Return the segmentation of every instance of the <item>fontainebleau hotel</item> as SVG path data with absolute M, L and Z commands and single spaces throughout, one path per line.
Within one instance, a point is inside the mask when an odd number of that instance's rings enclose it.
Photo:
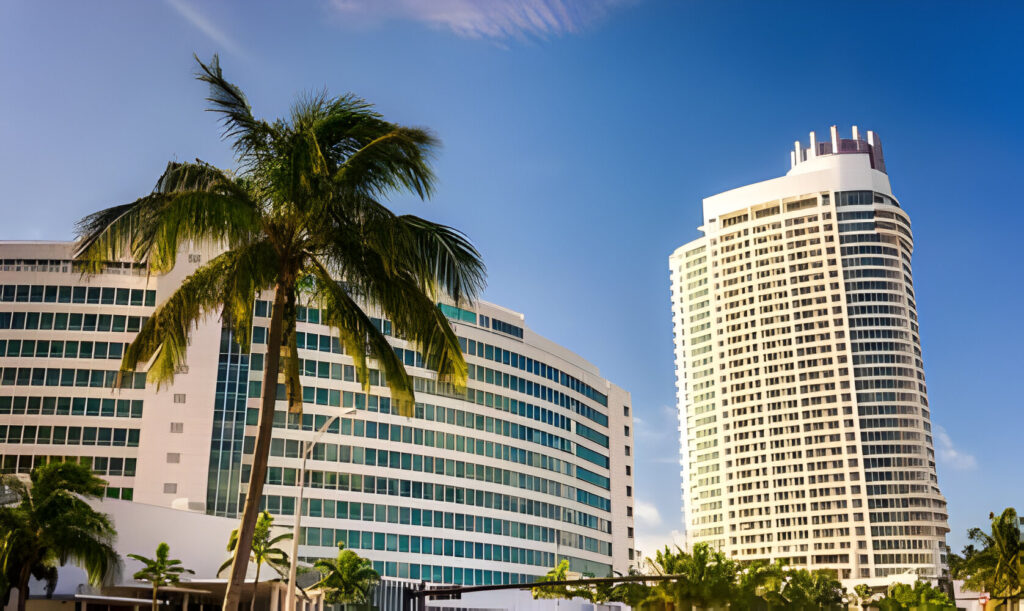
M 736 560 L 785 559 L 793 566 L 835 569 L 842 579 L 880 578 L 910 571 L 929 577 L 941 576 L 945 566 L 946 503 L 938 487 L 911 267 L 913 240 L 910 219 L 891 189 L 879 138 L 871 131 L 842 139 L 833 126 L 830 140 L 819 142 L 812 131 L 808 148 L 796 142 L 787 175 L 704 198 L 702 236 L 677 249 L 670 258 L 685 524 L 689 542 L 709 542 Z
M 293 524 L 301 456 L 308 442 L 314 442 L 308 462 L 299 553 L 304 560 L 336 556 L 339 543 L 370 559 L 382 576 L 467 585 L 522 583 L 543 575 L 562 558 L 569 558 L 572 571 L 598 576 L 627 571 L 633 560 L 632 417 L 629 393 L 602 378 L 596 366 L 527 328 L 522 314 L 480 301 L 472 306 L 439 303 L 458 335 L 469 366 L 468 388 L 461 394 L 437 384 L 414 347 L 393 333 L 390 320 L 375 319 L 415 380 L 415 417 L 405 418 L 390 411 L 389 392 L 377 370 L 370 370 L 369 393 L 356 378 L 353 363 L 314 306 L 299 308 L 297 328 L 304 402 L 302 419 L 288 418 L 284 400 L 278 406 L 263 504 L 284 527 Z M 81 460 L 109 482 L 108 497 L 220 516 L 238 517 L 246 493 L 263 380 L 268 302 L 256 301 L 252 351 L 242 354 L 218 316 L 209 317 L 195 332 L 184 366 L 170 386 L 158 391 L 139 372 L 125 389 L 112 390 L 124 349 L 147 319 L 197 266 L 217 253 L 196 246 L 180 254 L 176 269 L 158 277 L 131 263 L 111 263 L 103 274 L 85 278 L 71 267 L 74 243 L 2 242 L 0 246 L 0 467 L 4 473 L 23 473 L 48 460 Z

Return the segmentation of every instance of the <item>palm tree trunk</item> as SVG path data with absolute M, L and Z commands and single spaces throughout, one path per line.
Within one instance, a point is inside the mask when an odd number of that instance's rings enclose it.
M 250 611 L 255 611 L 255 606 L 258 593 L 258 589 L 259 579 L 261 567 L 261 562 L 257 562 L 257 566 L 256 573 L 254 581 L 252 598 L 250 606 Z
M 158 585 L 154 582 L 152 593 L 152 611 L 157 611 L 158 607 Z
M 34 559 L 31 561 L 27 558 L 19 573 L 19 580 L 17 586 L 18 590 L 17 611 L 25 611 L 28 594 L 28 585 L 31 573 L 31 569 Z
M 292 283 L 290 274 L 282 273 L 275 290 L 275 296 L 269 330 L 266 356 L 264 360 L 264 374 L 262 403 L 249 483 L 229 580 L 227 584 L 222 611 L 237 611 L 251 551 L 252 541 L 259 512 L 259 506 L 266 476 L 276 399 L 282 337 L 283 318 L 287 296 Z

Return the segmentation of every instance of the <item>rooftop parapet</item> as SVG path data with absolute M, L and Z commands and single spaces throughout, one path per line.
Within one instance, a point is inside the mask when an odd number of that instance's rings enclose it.
M 883 173 L 886 171 L 880 138 L 872 131 L 866 131 L 866 140 L 861 137 L 857 126 L 852 126 L 852 138 L 840 138 L 837 127 L 833 125 L 830 129 L 831 141 L 818 142 L 815 131 L 810 132 L 809 147 L 804 148 L 799 140 L 794 143 L 794 150 L 790 152 L 791 160 L 791 169 L 796 168 L 799 164 L 807 162 L 817 157 L 841 154 L 865 154 L 869 156 L 870 167 Z

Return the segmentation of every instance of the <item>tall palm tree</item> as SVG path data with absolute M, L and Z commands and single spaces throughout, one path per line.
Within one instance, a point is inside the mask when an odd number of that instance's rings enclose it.
M 371 591 L 380 580 L 380 576 L 372 567 L 370 561 L 347 549 L 341 549 L 336 559 L 319 559 L 314 562 L 314 568 L 321 573 L 322 578 L 310 588 L 325 590 L 325 601 L 332 604 L 369 604 Z
M 432 193 L 435 180 L 429 162 L 438 142 L 428 131 L 387 122 L 368 103 L 350 94 L 331 98 L 324 93 L 299 97 L 288 118 L 269 122 L 255 117 L 243 92 L 224 78 L 216 55 L 209 64 L 200 63 L 197 78 L 210 86 L 209 109 L 221 116 L 224 137 L 232 141 L 238 167 L 233 173 L 202 162 L 170 163 L 151 193 L 131 202 L 94 213 L 79 222 L 78 266 L 85 272 L 99 272 L 108 261 L 128 258 L 147 264 L 152 274 L 170 271 L 182 246 L 192 242 L 214 242 L 224 252 L 199 267 L 150 317 L 123 356 L 123 372 L 148 365 L 147 381 L 159 387 L 173 379 L 176 367 L 185 363 L 190 333 L 203 318 L 219 311 L 244 352 L 250 347 L 254 301 L 263 291 L 273 291 L 258 431 L 236 549 L 224 602 L 225 611 L 236 611 L 264 485 L 280 372 L 283 365 L 284 395 L 293 414 L 302 411 L 295 326 L 296 309 L 302 299 L 323 309 L 322 322 L 334 327 L 368 390 L 368 357 L 375 358 L 391 392 L 392 404 L 400 414 L 411 415 L 415 395 L 411 377 L 363 308 L 374 308 L 393 322 L 394 331 L 417 346 L 427 365 L 438 372 L 438 381 L 463 388 L 468 370 L 455 333 L 435 303 L 444 296 L 457 302 L 474 298 L 483 285 L 484 268 L 478 252 L 459 231 L 410 215 L 395 215 L 379 201 L 393 192 L 406 191 L 425 199 Z
M 114 526 L 107 515 L 94 510 L 84 498 L 102 498 L 106 482 L 94 475 L 90 469 L 78 463 L 62 462 L 36 467 L 30 474 L 30 486 L 14 476 L 3 477 L 2 484 L 21 498 L 17 505 L 0 507 L 0 562 L 11 586 L 18 589 L 17 610 L 24 611 L 29 592 L 29 578 L 45 579 L 48 597 L 52 593 L 57 577 L 56 569 L 70 561 L 86 570 L 90 584 L 97 585 L 119 573 L 120 560 L 112 545 L 116 537 Z
M 166 542 L 162 542 L 157 546 L 154 559 L 136 554 L 127 554 L 127 556 L 140 562 L 145 566 L 133 574 L 134 579 L 151 582 L 152 588 L 152 611 L 158 611 L 158 591 L 160 587 L 181 583 L 180 579 L 183 574 L 194 574 L 194 571 L 183 567 L 181 561 L 176 559 L 169 559 L 169 546 Z
M 249 609 L 255 609 L 260 573 L 263 564 L 267 564 L 283 577 L 286 573 L 289 565 L 288 554 L 275 546 L 282 542 L 293 538 L 293 533 L 284 533 L 272 538 L 273 517 L 267 510 L 259 515 L 251 544 L 250 561 L 256 565 L 256 572 L 253 584 L 253 593 Z M 236 529 L 231 532 L 227 546 L 227 551 L 234 552 L 238 544 L 239 531 Z M 218 575 L 232 565 L 234 558 L 232 555 L 218 570 Z
M 987 533 L 979 528 L 973 528 L 968 531 L 968 538 L 981 546 L 965 558 L 958 568 L 958 573 L 966 578 L 965 583 L 966 587 L 972 590 L 989 592 L 993 599 L 1004 601 L 1008 609 L 1016 609 L 1019 600 L 1024 597 L 1024 543 L 1017 514 L 1014 508 L 1006 508 L 1000 515 L 990 514 L 991 532 Z

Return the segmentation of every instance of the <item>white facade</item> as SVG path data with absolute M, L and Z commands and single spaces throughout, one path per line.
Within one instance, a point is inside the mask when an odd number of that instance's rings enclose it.
M 390 412 L 387 388 L 373 370 L 368 394 L 355 379 L 352 365 L 314 308 L 301 308 L 299 327 L 305 403 L 302 421 L 287 416 L 284 403 L 279 404 L 264 503 L 283 526 L 292 522 L 301 449 L 332 416 L 343 414 L 316 443 L 309 461 L 300 558 L 333 557 L 340 542 L 373 561 L 381 575 L 447 583 L 504 583 L 533 579 L 567 556 L 574 571 L 602 576 L 628 570 L 633 554 L 630 394 L 602 378 L 593 364 L 529 330 L 522 315 L 482 301 L 469 310 L 442 306 L 463 343 L 471 373 L 467 394 L 445 392 L 404 340 L 389 338 L 416 380 L 416 417 L 405 419 Z M 0 470 L 19 473 L 56 456 L 85 459 L 110 483 L 109 497 L 230 517 L 238 516 L 245 493 L 262 381 L 266 302 L 258 302 L 252 354 L 241 354 L 220 321 L 212 316 L 196 330 L 185 366 L 170 385 L 158 391 L 138 376 L 135 389 L 110 390 L 123 348 L 145 318 L 174 291 L 184 277 L 213 254 L 197 248 L 181 253 L 178 267 L 168 275 L 148 277 L 144 270 L 118 264 L 99 276 L 84 277 L 70 269 L 71 243 L 4 242 L 0 252 Z M 225 541 L 208 543 L 219 552 Z M 390 321 L 379 323 L 390 334 Z
M 710 542 L 738 560 L 783 558 L 800 567 L 836 569 L 842 579 L 884 577 L 910 571 L 933 578 L 945 572 L 946 503 L 938 488 L 910 262 L 914 243 L 909 218 L 892 193 L 878 138 L 871 132 L 843 140 L 833 126 L 830 142 L 817 143 L 813 132 L 809 149 L 796 143 L 787 175 L 705 198 L 703 236 L 677 249 L 670 257 L 685 525 L 689 542 Z

